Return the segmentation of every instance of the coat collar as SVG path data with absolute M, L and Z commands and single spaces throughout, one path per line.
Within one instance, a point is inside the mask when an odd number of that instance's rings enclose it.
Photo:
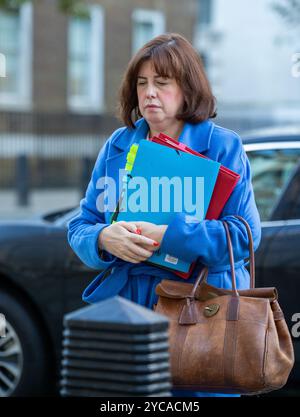
M 179 141 L 185 144 L 189 147 L 200 153 L 208 150 L 210 145 L 210 141 L 214 126 L 213 122 L 209 120 L 206 120 L 202 122 L 197 124 L 193 124 L 186 122 L 185 123 L 179 139 Z M 149 130 L 148 124 L 144 118 L 140 118 L 136 123 L 136 128 L 134 129 L 130 128 L 126 129 L 124 133 L 118 136 L 112 144 L 117 148 L 122 151 L 127 151 L 133 143 L 139 143 L 141 140 L 146 138 Z

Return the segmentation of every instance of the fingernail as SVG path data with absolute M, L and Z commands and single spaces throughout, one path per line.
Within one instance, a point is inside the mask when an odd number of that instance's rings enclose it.
M 136 229 L 136 233 L 140 235 L 141 235 L 141 229 L 137 228 L 139 229 Z
M 154 242 L 153 245 L 154 246 L 156 247 L 160 245 L 159 244 L 158 242 Z

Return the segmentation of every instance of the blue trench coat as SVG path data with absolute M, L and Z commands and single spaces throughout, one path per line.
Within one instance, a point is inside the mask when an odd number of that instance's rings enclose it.
M 102 271 L 83 292 L 83 300 L 89 303 L 95 303 L 117 294 L 149 308 L 158 300 L 154 288 L 164 278 L 178 280 L 183 280 L 171 272 L 142 263 L 132 264 L 115 257 L 106 251 L 98 252 L 98 236 L 102 229 L 110 224 L 111 211 L 101 212 L 97 209 L 97 197 L 103 190 L 96 188 L 97 180 L 101 177 L 108 176 L 114 178 L 119 190 L 119 169 L 124 169 L 126 162 L 126 156 L 131 145 L 147 137 L 149 127 L 145 119 L 139 119 L 134 130 L 124 127 L 116 130 L 106 142 L 99 153 L 85 195 L 80 204 L 81 213 L 70 221 L 68 227 L 68 241 L 74 251 L 85 264 L 92 268 Z M 255 251 L 259 245 L 261 237 L 260 219 L 254 198 L 249 161 L 244 151 L 240 137 L 235 132 L 219 126 L 209 120 L 196 124 L 185 123 L 179 141 L 240 174 L 239 181 L 223 210 L 220 217 L 229 223 L 234 252 L 237 287 L 241 289 L 249 288 L 249 274 L 245 266 L 244 260 L 248 255 L 248 239 L 245 226 L 233 215 L 238 214 L 246 219 L 252 231 Z M 231 288 L 230 266 L 224 227 L 220 220 L 204 220 L 198 223 L 186 222 L 184 213 L 176 213 L 174 220 L 169 225 L 161 243 L 161 251 L 190 262 L 197 260 L 196 267 L 192 275 L 186 282 L 193 282 L 205 264 L 209 268 L 208 283 L 221 288 Z M 224 394 L 213 394 L 196 392 L 174 391 L 174 396 L 231 396 Z

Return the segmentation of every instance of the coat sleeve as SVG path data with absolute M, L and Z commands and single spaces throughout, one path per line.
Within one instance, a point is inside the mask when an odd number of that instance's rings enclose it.
M 254 250 L 258 249 L 261 237 L 261 231 L 260 220 L 254 197 L 253 187 L 251 181 L 251 175 L 250 164 L 243 147 L 241 140 L 238 135 L 233 132 L 234 134 L 227 142 L 226 148 L 218 156 L 214 158 L 229 168 L 240 174 L 240 179 L 233 192 L 227 202 L 218 220 L 207 220 L 191 222 L 189 215 L 188 222 L 184 213 L 177 213 L 172 221 L 168 226 L 162 240 L 161 247 L 162 252 L 167 253 L 175 257 L 191 262 L 198 260 L 205 265 L 209 267 L 222 267 L 227 268 L 230 263 L 225 230 L 221 220 L 226 220 L 228 223 L 233 246 L 235 264 L 249 256 L 249 244 L 246 228 L 242 222 L 232 215 L 238 214 L 243 217 L 248 223 L 252 231 L 254 246 Z M 222 143 L 222 138 L 218 138 L 220 143 Z
M 104 212 L 97 209 L 96 203 L 98 192 L 96 186 L 98 179 L 105 176 L 105 162 L 107 158 L 110 142 L 110 138 L 102 148 L 97 158 L 85 196 L 80 203 L 80 213 L 69 222 L 68 227 L 68 241 L 70 245 L 79 258 L 88 266 L 95 269 L 105 269 L 111 265 L 117 258 L 105 250 L 99 251 L 98 244 L 98 237 L 102 229 L 110 225 L 105 222 Z

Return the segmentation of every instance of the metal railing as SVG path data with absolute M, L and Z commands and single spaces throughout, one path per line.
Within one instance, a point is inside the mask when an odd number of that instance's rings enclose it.
M 82 196 L 87 185 L 98 154 L 105 141 L 105 137 L 97 135 L 44 135 L 0 133 L 0 189 L 15 189 L 19 205 L 23 206 L 28 204 L 28 198 L 30 191 L 34 189 L 53 188 L 77 188 Z

